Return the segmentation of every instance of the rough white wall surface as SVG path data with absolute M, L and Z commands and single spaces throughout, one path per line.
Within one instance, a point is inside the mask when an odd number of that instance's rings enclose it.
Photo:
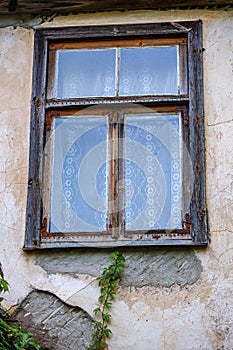
M 165 283 L 171 277 L 168 273 L 165 281 L 160 278 L 164 270 L 157 274 L 159 283 L 142 283 L 146 277 L 146 268 L 142 279 L 136 272 L 132 273 L 135 278 L 132 283 L 125 282 L 121 288 L 113 308 L 112 337 L 109 343 L 109 350 L 233 350 L 233 295 L 232 291 L 233 277 L 233 198 L 232 194 L 233 178 L 233 51 L 233 11 L 137 11 L 125 13 L 105 13 L 84 15 L 55 17 L 52 22 L 44 23 L 44 27 L 57 26 L 160 22 L 203 19 L 204 57 L 204 83 L 207 197 L 211 243 L 206 249 L 183 249 L 174 253 L 157 248 L 154 260 L 147 250 L 139 257 L 142 264 L 153 263 L 161 253 L 162 261 L 169 267 L 167 254 L 173 254 L 172 276 L 173 284 Z M 0 132 L 0 225 L 1 232 L 0 259 L 4 268 L 6 278 L 10 284 L 11 290 L 7 296 L 7 307 L 21 302 L 34 289 L 50 292 L 65 303 L 81 308 L 91 315 L 99 293 L 96 281 L 96 265 L 101 269 L 106 261 L 106 253 L 95 251 L 89 255 L 79 251 L 30 253 L 21 251 L 24 242 L 27 181 L 32 65 L 33 55 L 33 29 L 7 27 L 0 29 L 0 75 L 1 79 Z M 126 266 L 132 267 L 134 250 L 126 251 L 127 262 Z M 71 268 L 73 260 L 82 259 L 85 269 Z M 190 273 L 193 261 L 197 264 L 194 274 Z M 97 257 L 91 263 L 93 254 Z M 180 270 L 184 277 L 179 278 Z M 54 262 L 58 268 L 52 268 Z M 140 282 L 137 286 L 137 277 Z
M 5 270 L 11 286 L 11 296 L 9 300 L 10 304 L 15 303 L 18 298 L 22 298 L 30 285 L 30 279 L 27 272 L 28 268 L 27 262 L 28 258 L 21 250 L 24 241 L 23 234 L 25 227 L 25 213 L 27 190 L 29 139 L 29 129 L 30 117 L 33 46 L 33 30 L 9 27 L 0 30 L 0 75 L 1 79 L 0 90 L 1 101 L 0 106 L 0 210 L 1 216 L 0 220 L 1 240 L 1 260 Z

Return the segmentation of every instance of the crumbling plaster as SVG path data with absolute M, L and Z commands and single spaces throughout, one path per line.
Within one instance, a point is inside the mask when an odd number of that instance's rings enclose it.
M 205 249 L 199 248 L 175 250 L 156 248 L 152 250 L 141 250 L 136 252 L 141 259 L 135 259 L 134 250 L 125 250 L 126 265 L 132 273 L 131 284 L 129 273 L 120 289 L 113 311 L 113 320 L 112 324 L 113 336 L 109 343 L 111 350 L 127 349 L 132 350 L 192 350 L 233 350 L 233 297 L 232 293 L 233 273 L 233 226 L 231 217 L 233 210 L 232 189 L 233 163 L 232 159 L 233 147 L 232 137 L 233 123 L 233 83 L 233 11 L 173 11 L 134 11 L 122 13 L 118 12 L 55 17 L 52 21 L 34 23 L 35 27 L 112 24 L 117 23 L 140 23 L 191 20 L 203 19 L 204 61 L 204 84 L 207 200 L 211 244 Z M 7 27 L 0 29 L 0 74 L 1 78 L 0 133 L 0 226 L 1 230 L 0 259 L 3 265 L 6 277 L 10 284 L 10 293 L 6 295 L 6 305 L 11 308 L 27 297 L 30 291 L 37 290 L 51 293 L 66 304 L 79 307 L 91 315 L 99 293 L 96 278 L 107 259 L 108 252 L 99 251 L 79 250 L 63 252 L 23 252 L 22 248 L 24 239 L 29 142 L 29 133 L 33 52 L 33 30 L 25 19 L 23 27 Z M 189 278 L 193 263 L 195 263 L 194 278 Z M 94 259 L 93 272 L 87 258 Z M 169 257 L 173 257 L 174 265 L 169 266 Z M 157 269 L 157 262 L 160 261 L 161 270 Z M 141 261 L 144 269 L 137 269 Z

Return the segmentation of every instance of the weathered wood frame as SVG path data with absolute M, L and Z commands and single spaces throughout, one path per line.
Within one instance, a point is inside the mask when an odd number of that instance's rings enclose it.
M 204 245 L 208 244 L 207 216 L 205 192 L 204 119 L 202 81 L 202 56 L 203 52 L 202 41 L 202 25 L 201 21 L 189 22 L 131 25 L 97 26 L 42 29 L 36 30 L 35 35 L 33 79 L 31 121 L 30 150 L 28 192 L 26 223 L 26 235 L 24 249 L 29 249 L 88 246 L 117 246 L 121 244 L 130 246 L 145 245 Z M 194 186 L 190 208 L 190 212 L 184 220 L 184 226 L 191 229 L 191 235 L 183 235 L 179 234 L 167 235 L 155 232 L 154 239 L 142 240 L 126 240 L 121 243 L 114 239 L 106 241 L 102 240 L 96 241 L 79 242 L 78 238 L 70 239 L 49 235 L 42 239 L 42 233 L 46 228 L 46 223 L 42 223 L 42 212 L 41 203 L 42 197 L 43 151 L 45 136 L 46 111 L 70 107 L 113 102 L 137 102 L 157 106 L 187 106 L 189 113 L 185 118 L 189 128 L 188 145 L 193 167 L 194 179 Z M 160 96 L 154 97 L 146 96 L 138 98 L 121 98 L 117 99 L 105 98 L 77 99 L 55 100 L 46 100 L 47 68 L 49 44 L 64 41 L 76 41 L 129 39 L 152 38 L 164 39 L 187 38 L 188 42 L 188 64 L 189 78 L 188 85 L 189 95 L 169 96 Z

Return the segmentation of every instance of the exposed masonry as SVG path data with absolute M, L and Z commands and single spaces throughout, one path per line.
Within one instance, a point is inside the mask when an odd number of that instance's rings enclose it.
M 44 23 L 46 23 L 51 22 L 54 17 L 56 17 L 56 14 L 48 16 L 43 16 L 23 15 L 14 15 L 8 16 L 4 15 L 0 15 L 0 28 L 3 28 L 11 26 L 16 27 L 31 28 L 35 28 L 39 27 Z
M 64 303 L 52 294 L 39 291 L 33 291 L 28 295 L 14 313 L 13 318 L 17 319 L 21 326 L 25 328 L 36 336 L 44 350 L 86 350 L 91 342 L 91 336 L 93 329 L 93 321 L 87 313 L 78 307 L 72 307 Z
M 165 1 L 161 0 L 152 0 L 148 1 L 142 0 L 128 0 L 127 2 L 110 0 L 103 1 L 93 0 L 78 0 L 80 1 L 72 0 L 61 1 L 55 0 L 45 0 L 41 1 L 37 0 L 33 1 L 34 6 L 32 6 L 30 0 L 1 0 L 0 5 L 0 14 L 25 14 L 29 13 L 36 14 L 40 13 L 47 14 L 52 12 L 57 13 L 72 13 L 104 11 L 119 11 L 140 9 L 161 10 L 166 10 L 179 8 L 180 9 L 200 8 L 203 9 L 213 9 L 220 8 L 224 10 L 229 8 L 233 5 L 231 0 L 169 0 Z
M 52 22 L 54 18 L 61 17 L 68 17 L 72 14 L 86 14 L 93 11 L 73 11 L 66 11 L 58 12 L 54 11 L 53 13 L 35 14 L 20 14 L 12 13 L 9 15 L 4 14 L 0 14 L 0 28 L 3 28 L 11 26 L 15 27 L 32 28 L 36 28 L 40 27 L 45 23 Z M 233 4 L 226 4 L 218 6 L 213 3 L 214 0 L 212 0 L 212 5 L 195 6 L 189 7 L 183 10 L 184 11 L 191 10 L 189 9 L 196 10 L 202 10 L 204 6 L 204 8 L 212 12 L 216 12 L 221 10 L 227 13 L 233 11 Z M 164 13 L 172 9 L 165 6 L 162 8 L 157 8 L 156 11 Z M 131 10 L 128 9 L 119 11 L 119 13 L 125 12 L 128 13 L 131 11 L 133 12 L 135 9 L 132 8 Z M 149 10 L 148 4 L 146 4 L 144 9 L 142 6 L 141 11 L 145 10 Z M 178 9 L 176 5 L 174 9 L 182 11 L 182 9 Z M 104 10 L 98 12 L 102 14 Z M 136 6 L 137 10 L 140 7 Z M 34 5 L 34 9 L 36 8 Z
M 178 284 L 182 287 L 193 284 L 201 278 L 202 266 L 200 261 L 192 250 L 187 248 L 175 248 L 163 249 L 143 248 L 135 250 L 130 248 L 122 250 L 126 258 L 126 264 L 124 277 L 121 283 L 124 287 L 130 286 L 141 287 L 146 286 L 165 287 L 169 287 L 174 284 Z M 103 267 L 109 265 L 109 250 L 85 250 L 72 250 L 60 252 L 55 251 L 43 252 L 38 253 L 36 259 L 36 263 L 49 273 L 54 274 L 58 273 L 63 274 L 87 274 L 95 277 L 100 275 Z

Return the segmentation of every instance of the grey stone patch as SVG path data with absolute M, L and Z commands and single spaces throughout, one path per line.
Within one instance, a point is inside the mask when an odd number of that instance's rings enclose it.
M 0 28 L 3 28 L 11 26 L 15 27 L 32 28 L 40 28 L 43 23 L 51 21 L 55 15 L 51 16 L 42 16 L 24 15 L 0 15 Z
M 166 287 L 170 287 L 176 283 L 182 287 L 194 284 L 197 280 L 201 278 L 202 266 L 200 261 L 192 250 L 188 249 L 167 249 L 169 250 L 156 251 L 138 252 L 131 255 L 127 260 L 127 266 L 125 270 L 125 275 L 122 281 L 122 286 L 132 286 L 141 287 L 145 286 Z
M 198 258 L 193 250 L 189 248 L 160 248 L 155 249 L 153 248 L 135 248 L 119 249 L 126 256 L 126 262 L 124 276 L 121 283 L 125 287 L 130 286 L 141 287 L 146 286 L 169 287 L 174 284 L 178 284 L 182 287 L 193 284 L 201 278 L 202 268 L 201 262 Z M 36 263 L 49 273 L 74 274 L 85 274 L 96 277 L 100 276 L 103 268 L 109 265 L 110 262 L 108 258 L 112 251 L 102 249 L 98 250 L 94 249 L 90 250 L 78 250 L 41 252 L 37 253 L 36 259 Z
M 41 251 L 37 253 L 36 258 L 36 263 L 49 273 L 76 274 L 86 274 L 95 277 L 99 276 L 101 273 L 103 268 L 110 264 L 109 258 L 111 251 L 103 249 L 79 249 L 75 250 L 69 249 L 71 250 L 59 251 Z
M 13 313 L 12 317 L 18 321 L 20 325 L 32 333 L 38 339 L 40 344 L 44 350 L 86 350 L 91 343 L 91 335 L 93 331 L 93 321 L 87 313 L 78 307 L 72 307 L 64 303 L 54 295 L 49 293 L 38 291 L 33 291 L 28 295 L 17 309 Z

